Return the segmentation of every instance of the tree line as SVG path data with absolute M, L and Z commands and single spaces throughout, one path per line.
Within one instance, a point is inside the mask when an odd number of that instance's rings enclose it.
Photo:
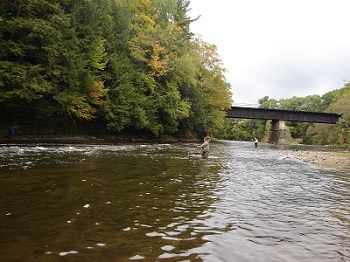
M 138 132 L 151 134 L 157 136 L 164 134 L 193 137 L 209 134 L 217 135 L 224 125 L 224 109 L 231 107 L 231 97 L 230 86 L 226 81 L 224 75 L 225 71 L 215 45 L 207 43 L 190 31 L 190 24 L 196 20 L 188 15 L 190 0 L 35 0 L 29 1 L 1 0 L 0 6 L 0 127 L 15 126 L 18 134 L 70 134 L 89 132 L 117 134 L 123 132 Z
M 276 100 L 267 96 L 259 99 L 259 108 L 268 109 L 276 109 L 298 111 L 336 113 L 341 114 L 341 118 L 336 125 L 303 122 L 287 121 L 287 133 L 289 137 L 289 141 L 293 143 L 298 143 L 320 145 L 334 145 L 345 144 L 349 145 L 350 141 L 350 82 L 346 82 L 342 88 L 328 92 L 323 95 L 312 95 L 304 97 L 294 97 L 287 99 Z M 223 138 L 239 140 L 251 140 L 254 136 L 266 141 L 269 133 L 270 121 L 262 120 L 248 120 L 226 119 L 225 126 L 220 135 Z

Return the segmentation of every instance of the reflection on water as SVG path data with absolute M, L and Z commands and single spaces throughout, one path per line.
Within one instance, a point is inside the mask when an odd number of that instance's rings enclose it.
M 0 235 L 0 261 L 57 261 L 63 259 L 67 261 L 223 261 L 350 261 L 350 182 L 349 171 L 323 168 L 302 162 L 288 157 L 288 149 L 279 149 L 264 145 L 256 149 L 251 143 L 222 141 L 212 143 L 210 158 L 202 160 L 196 143 L 156 144 L 4 144 L 0 146 Z

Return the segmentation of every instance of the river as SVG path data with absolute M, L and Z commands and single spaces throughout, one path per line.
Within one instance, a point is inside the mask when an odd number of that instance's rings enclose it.
M 257 148 L 250 142 L 216 141 L 211 143 L 211 151 L 208 159 L 201 159 L 197 143 L 109 143 L 101 141 L 88 143 L 0 143 L 0 261 L 231 261 L 269 261 L 350 261 L 350 170 L 320 167 L 289 157 L 290 147 L 280 148 L 262 144 Z

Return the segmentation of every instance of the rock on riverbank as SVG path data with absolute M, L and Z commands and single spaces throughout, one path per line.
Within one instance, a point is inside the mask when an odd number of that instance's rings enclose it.
M 317 165 L 334 168 L 350 168 L 350 153 L 349 151 L 341 152 L 335 152 L 315 151 L 294 151 L 290 154 L 294 157 L 301 160 L 313 163 Z

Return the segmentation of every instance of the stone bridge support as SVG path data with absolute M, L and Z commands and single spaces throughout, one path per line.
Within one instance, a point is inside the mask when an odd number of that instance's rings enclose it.
M 272 120 L 270 128 L 269 135 L 267 143 L 282 145 L 284 145 L 288 144 L 287 136 L 286 131 L 286 126 L 284 121 L 280 120 L 281 121 L 276 120 Z

